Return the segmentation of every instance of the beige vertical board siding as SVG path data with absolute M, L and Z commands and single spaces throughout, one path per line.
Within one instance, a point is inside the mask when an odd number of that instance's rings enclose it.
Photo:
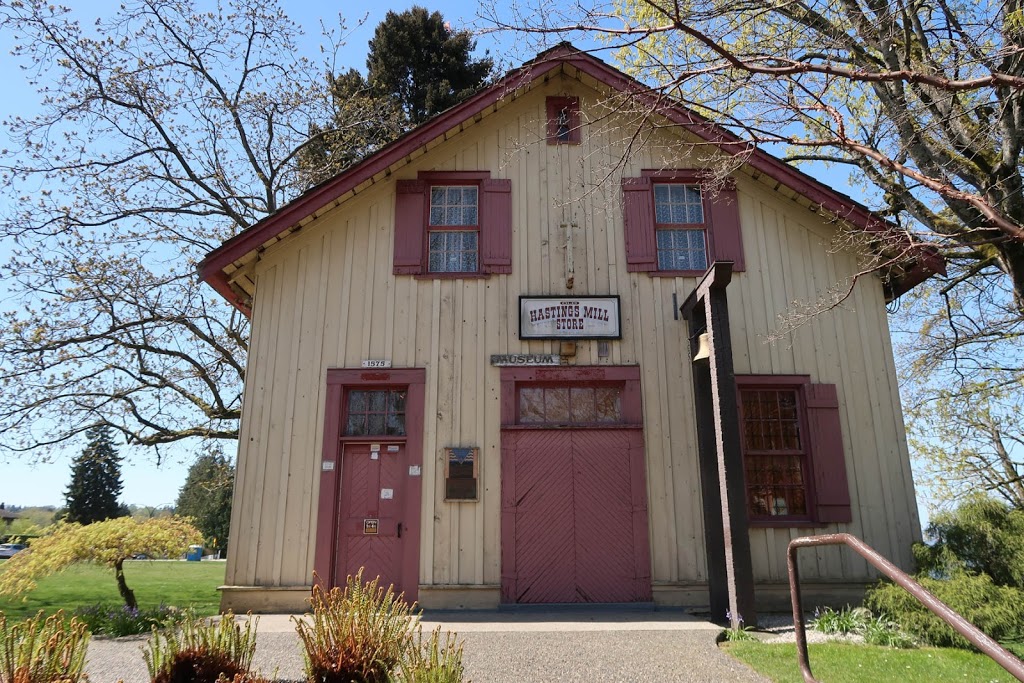
M 294 371 L 289 381 L 286 432 L 287 444 L 282 455 L 283 475 L 278 484 L 279 518 L 274 537 L 281 539 L 275 553 L 275 571 L 285 584 L 302 584 L 306 579 L 305 551 L 310 539 L 310 511 L 307 501 L 313 496 L 308 486 L 308 474 L 313 465 L 311 440 L 317 429 L 307 421 L 316 412 L 305 407 L 317 405 L 317 386 L 321 383 L 319 375 L 319 348 L 322 337 L 316 326 L 321 292 L 320 279 L 323 236 L 301 250 L 297 263 L 299 285 L 297 292 L 300 298 L 294 302 L 297 319 L 292 329 L 297 336 L 295 343 Z
M 263 337 L 253 334 L 250 344 L 239 436 L 239 451 L 236 457 L 236 476 L 234 484 L 232 512 L 229 528 L 231 548 L 226 565 L 225 583 L 229 585 L 252 585 L 255 575 L 249 564 L 252 556 L 249 540 L 252 536 L 247 527 L 251 522 L 253 507 L 260 503 L 249 491 L 250 483 L 262 465 L 256 436 L 263 426 L 261 386 L 258 381 L 263 364 L 255 362 L 260 355 Z M 262 327 L 263 319 L 272 314 L 273 308 L 268 306 L 254 306 L 250 329 L 255 331 L 258 326 Z M 254 304 L 263 296 L 261 283 L 257 281 L 253 299 Z M 251 452 L 253 457 L 244 457 Z
M 307 582 L 312 565 L 324 410 L 324 373 L 331 367 L 358 368 L 365 358 L 391 358 L 394 367 L 426 367 L 420 574 L 422 585 L 500 583 L 500 372 L 489 364 L 490 353 L 557 353 L 557 342 L 518 340 L 518 296 L 567 293 L 563 223 L 578 223 L 573 233 L 574 295 L 620 295 L 624 339 L 610 343 L 609 358 L 598 358 L 596 341 L 580 342 L 574 364 L 640 364 L 653 579 L 658 584 L 707 580 L 687 327 L 673 316 L 672 293 L 680 304 L 697 284 L 694 278 L 655 278 L 626 271 L 619 178 L 648 168 L 688 166 L 687 160 L 663 161 L 667 149 L 688 150 L 668 131 L 657 132 L 657 152 L 646 150 L 599 186 L 593 181 L 617 164 L 625 142 L 608 126 L 587 135 L 580 146 L 544 144 L 545 94 L 577 92 L 587 108 L 594 96 L 576 83 L 556 80 L 421 156 L 267 251 L 255 269 L 257 289 L 240 450 L 228 584 L 273 585 Z M 748 271 L 735 274 L 729 293 L 737 373 L 804 373 L 839 385 L 844 435 L 856 519 L 847 528 L 901 558 L 916 533 L 913 501 L 902 502 L 912 486 L 900 419 L 880 283 L 865 277 L 849 302 L 772 346 L 762 342 L 794 299 L 811 299 L 856 270 L 854 258 L 826 252 L 829 223 L 741 175 L 738 198 Z M 419 170 L 484 170 L 513 180 L 513 273 L 484 279 L 436 280 L 392 276 L 394 178 L 414 178 Z M 479 446 L 479 503 L 445 503 L 443 449 L 447 446 Z M 785 579 L 785 542 L 806 530 L 756 529 L 750 532 L 755 574 L 760 581 Z M 824 554 L 808 564 L 807 577 L 862 578 L 865 564 Z

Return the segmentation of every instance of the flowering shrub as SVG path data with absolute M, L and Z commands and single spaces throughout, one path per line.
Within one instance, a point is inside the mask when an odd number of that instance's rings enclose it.
M 145 609 L 131 608 L 124 605 L 98 604 L 77 609 L 73 615 L 85 624 L 90 632 L 115 637 L 148 633 L 155 627 L 169 627 L 181 622 L 187 614 L 173 607 L 162 605 L 158 607 Z

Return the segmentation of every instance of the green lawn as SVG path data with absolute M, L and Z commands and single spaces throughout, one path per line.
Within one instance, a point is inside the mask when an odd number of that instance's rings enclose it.
M 214 561 L 191 562 L 179 561 L 152 561 L 143 560 L 125 562 L 126 583 L 135 593 L 140 607 L 151 607 L 163 604 L 184 608 L 190 606 L 200 615 L 216 615 L 219 605 L 218 586 L 223 584 L 225 573 L 225 563 Z M 78 564 L 63 572 L 41 580 L 37 588 L 26 595 L 27 601 L 0 596 L 0 610 L 10 617 L 17 618 L 33 615 L 40 609 L 51 612 L 61 608 L 71 612 L 74 608 L 102 603 L 122 604 L 111 569 L 91 564 Z M 4 565 L 0 561 L 0 573 Z
M 1012 683 L 1015 679 L 988 657 L 961 650 L 941 648 L 926 648 L 903 650 L 835 642 L 810 645 L 810 664 L 815 677 L 823 683 L 942 683 L 951 682 L 966 683 Z M 766 644 L 754 641 L 735 641 L 721 644 L 723 649 L 777 683 L 802 683 L 796 652 L 795 644 Z

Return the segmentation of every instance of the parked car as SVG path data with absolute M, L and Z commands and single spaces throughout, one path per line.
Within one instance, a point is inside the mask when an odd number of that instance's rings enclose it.
M 26 549 L 28 547 L 24 544 L 10 543 L 0 544 L 0 559 L 9 559 L 22 550 Z

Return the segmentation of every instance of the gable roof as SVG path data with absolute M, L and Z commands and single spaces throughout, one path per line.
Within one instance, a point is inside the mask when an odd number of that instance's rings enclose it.
M 549 49 L 461 103 L 441 113 L 331 179 L 321 183 L 211 251 L 198 265 L 199 276 L 248 316 L 251 287 L 232 281 L 233 275 L 272 244 L 294 232 L 320 214 L 391 173 L 396 168 L 424 152 L 432 141 L 442 140 L 478 121 L 560 72 L 587 76 L 610 89 L 634 96 L 641 104 L 733 157 L 742 155 L 745 168 L 755 177 L 766 176 L 804 199 L 809 209 L 826 213 L 870 233 L 897 235 L 897 228 L 859 203 L 745 141 L 689 109 L 664 99 L 645 85 L 566 42 Z M 943 260 L 934 250 L 914 246 L 913 252 L 888 272 L 887 295 L 893 299 L 934 274 L 946 272 Z M 899 237 L 904 246 L 911 246 L 905 237 Z

